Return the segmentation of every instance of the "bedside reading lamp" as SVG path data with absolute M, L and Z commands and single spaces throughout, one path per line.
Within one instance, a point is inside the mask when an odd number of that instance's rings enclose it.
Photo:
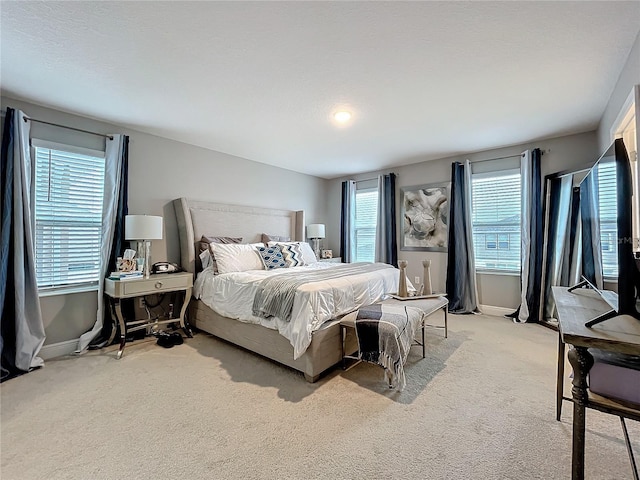
M 320 239 L 325 238 L 325 224 L 311 224 L 307 226 L 307 237 L 312 240 L 313 244 L 313 249 L 315 254 L 317 258 L 320 258 Z
M 137 241 L 137 248 L 138 256 L 144 255 L 144 265 L 143 270 L 145 279 L 150 277 L 150 260 L 151 254 L 150 252 L 151 244 L 150 240 L 162 239 L 163 218 L 160 216 L 136 215 L 127 215 L 125 218 L 125 240 L 133 240 Z

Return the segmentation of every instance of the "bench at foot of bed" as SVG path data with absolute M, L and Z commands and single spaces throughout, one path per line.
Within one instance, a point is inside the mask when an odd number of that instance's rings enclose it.
M 404 301 L 392 299 L 376 304 L 364 307 L 345 316 L 340 321 L 342 346 L 343 368 L 346 366 L 345 359 L 354 359 L 379 365 L 385 369 L 385 377 L 389 383 L 390 388 L 396 387 L 401 391 L 406 384 L 403 365 L 406 361 L 410 347 L 415 344 L 422 345 L 423 359 L 426 355 L 425 328 L 432 325 L 426 323 L 426 319 L 432 314 L 441 309 L 444 313 L 444 326 L 435 326 L 443 329 L 447 338 L 447 310 L 448 301 L 444 296 L 431 299 L 422 299 Z M 358 349 L 355 355 L 350 355 L 345 346 L 345 341 L 348 329 L 353 329 L 357 335 Z M 421 329 L 421 342 L 414 339 L 417 329 Z

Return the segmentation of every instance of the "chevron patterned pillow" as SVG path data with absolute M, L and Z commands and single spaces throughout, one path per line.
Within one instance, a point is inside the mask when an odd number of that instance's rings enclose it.
M 292 244 L 280 245 L 282 255 L 288 267 L 304 266 L 306 264 L 303 259 L 302 250 L 301 245 L 294 243 L 290 243 Z

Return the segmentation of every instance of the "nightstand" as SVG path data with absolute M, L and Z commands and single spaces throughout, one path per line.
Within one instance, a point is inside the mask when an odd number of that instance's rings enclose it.
M 179 322 L 180 326 L 188 337 L 192 337 L 191 331 L 185 324 L 185 315 L 191 296 L 193 284 L 193 274 L 188 272 L 167 274 L 158 274 L 152 275 L 148 278 L 127 279 L 123 280 L 105 279 L 105 294 L 109 296 L 112 304 L 112 316 L 114 323 L 110 344 L 116 329 L 115 321 L 120 327 L 120 345 L 117 358 L 121 358 L 125 346 L 127 333 L 139 330 L 146 329 L 159 325 Z M 122 314 L 121 299 L 140 297 L 156 294 L 176 292 L 183 291 L 185 296 L 179 317 L 153 321 L 147 320 L 125 321 Z
M 320 259 L 319 260 L 320 262 L 337 263 L 342 263 L 341 257 L 332 257 L 334 258 Z

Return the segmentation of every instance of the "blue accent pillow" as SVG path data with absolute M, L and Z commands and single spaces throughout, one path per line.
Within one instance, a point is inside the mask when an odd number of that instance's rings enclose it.
M 262 261 L 264 265 L 267 270 L 279 268 L 285 268 L 288 266 L 286 262 L 283 257 L 282 252 L 279 246 L 265 246 L 263 247 L 257 247 L 258 252 Z

